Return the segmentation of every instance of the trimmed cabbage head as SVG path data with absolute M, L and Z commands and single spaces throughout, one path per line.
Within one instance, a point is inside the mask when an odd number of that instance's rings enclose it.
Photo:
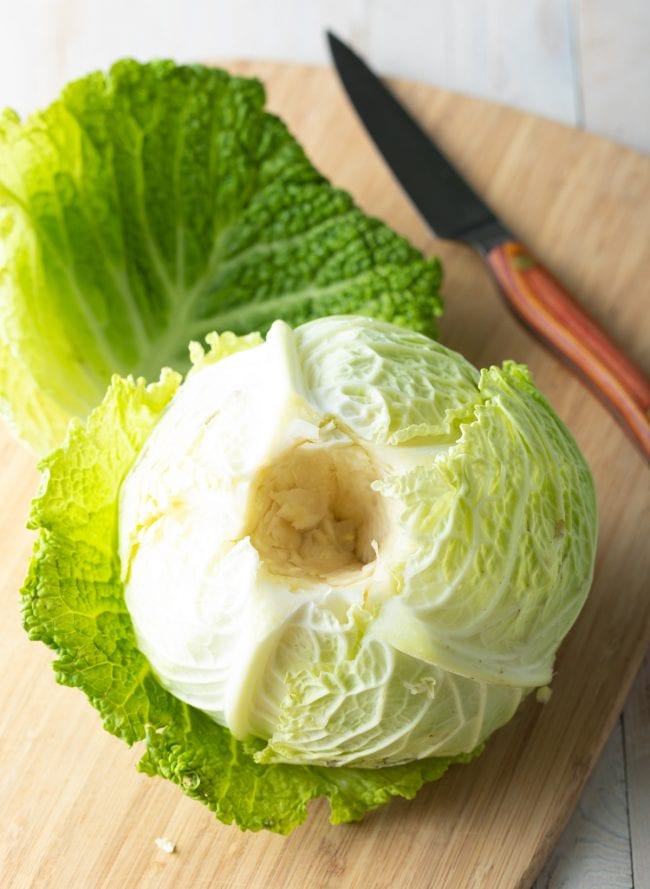
M 595 501 L 591 476 L 572 437 L 536 389 L 525 367 L 510 363 L 479 372 L 460 356 L 426 337 L 377 320 L 342 315 L 313 321 L 294 330 L 277 321 L 266 337 L 235 338 L 206 356 L 195 346 L 193 370 L 171 400 L 122 485 L 119 512 L 119 545 L 126 599 L 140 647 L 166 688 L 228 728 L 237 739 L 260 738 L 267 743 L 254 754 L 257 761 L 373 767 L 472 751 L 511 716 L 529 690 L 550 684 L 555 651 L 579 612 L 591 583 L 596 536 Z

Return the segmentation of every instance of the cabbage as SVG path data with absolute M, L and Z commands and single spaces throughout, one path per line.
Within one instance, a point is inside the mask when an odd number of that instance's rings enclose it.
M 359 211 L 349 194 L 332 187 L 315 169 L 280 119 L 264 111 L 264 90 L 257 80 L 234 77 L 219 69 L 161 61 L 143 64 L 123 59 L 106 74 L 96 72 L 70 84 L 49 108 L 22 121 L 11 111 L 0 112 L 0 408 L 18 434 L 40 454 L 61 443 L 71 416 L 85 417 L 102 398 L 113 373 L 156 378 L 164 365 L 187 370 L 187 343 L 214 330 L 263 331 L 278 317 L 294 325 L 323 315 L 345 312 L 374 315 L 433 335 L 439 308 L 440 265 L 422 255 L 386 226 Z
M 420 334 L 374 319 L 337 315 L 292 329 L 277 321 L 266 336 L 211 335 L 208 352 L 192 345 L 193 368 L 185 379 L 168 370 L 155 385 L 115 376 L 106 397 L 85 424 L 73 421 L 65 445 L 43 460 L 43 486 L 33 505 L 31 525 L 41 529 L 25 592 L 25 624 L 30 634 L 58 650 L 57 679 L 82 688 L 102 714 L 106 728 L 129 742 L 146 738 L 142 770 L 170 778 L 227 822 L 286 833 L 304 818 L 309 799 L 327 794 L 334 822 L 356 819 L 394 795 L 412 796 L 423 783 L 477 754 L 488 736 L 511 717 L 524 695 L 551 682 L 555 651 L 579 612 L 591 583 L 596 535 L 596 505 L 591 475 L 573 439 L 536 389 L 526 368 L 510 362 L 479 372 L 461 357 Z

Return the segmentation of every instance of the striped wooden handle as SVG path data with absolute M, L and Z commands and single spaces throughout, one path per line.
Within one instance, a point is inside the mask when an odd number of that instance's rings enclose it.
M 622 353 L 606 334 L 585 312 L 568 293 L 528 252 L 524 246 L 514 241 L 507 241 L 493 248 L 486 257 L 510 307 L 538 338 L 551 347 L 580 375 L 601 399 L 650 461 L 650 382 L 636 365 Z

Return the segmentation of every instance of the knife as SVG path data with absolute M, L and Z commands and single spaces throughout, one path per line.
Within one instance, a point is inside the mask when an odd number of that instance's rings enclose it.
M 449 160 L 382 82 L 354 52 L 329 31 L 328 39 L 335 67 L 350 100 L 370 136 L 409 198 L 436 236 L 466 242 L 481 254 L 494 276 L 507 305 L 532 333 L 571 367 L 604 403 L 650 462 L 650 381 L 539 261 L 506 227 L 465 181 Z

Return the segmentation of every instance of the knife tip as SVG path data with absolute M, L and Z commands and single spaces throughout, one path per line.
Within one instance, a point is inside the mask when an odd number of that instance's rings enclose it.
M 325 33 L 330 49 L 333 51 L 335 47 L 339 47 L 343 46 L 342 42 L 332 30 L 326 29 Z
M 337 68 L 342 65 L 352 62 L 363 64 L 355 52 L 331 30 L 327 29 L 326 34 L 331 55 Z

